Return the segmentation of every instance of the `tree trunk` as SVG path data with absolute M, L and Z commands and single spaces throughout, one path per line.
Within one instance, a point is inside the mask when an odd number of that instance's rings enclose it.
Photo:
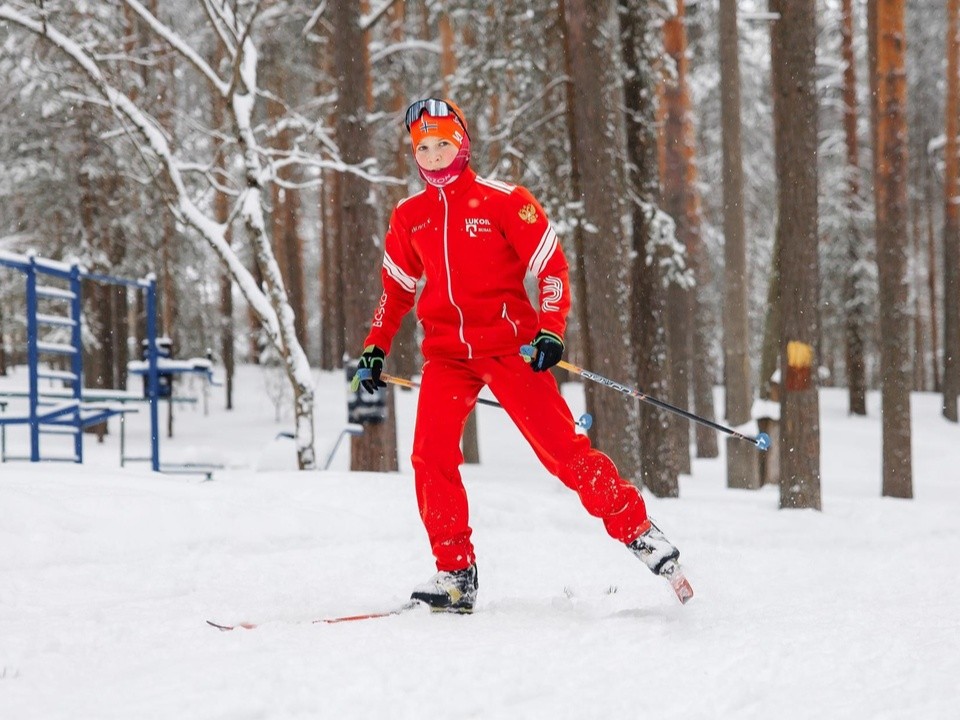
M 817 163 L 818 140 L 817 103 L 815 80 L 816 44 L 816 21 L 815 0 L 777 0 L 771 3 L 779 14 L 772 31 L 773 54 L 777 62 L 774 78 L 774 107 L 779 209 L 778 238 L 780 257 L 782 330 L 780 348 L 780 358 L 783 375 L 781 386 L 780 508 L 821 508 L 819 407 L 815 350 L 819 333 L 819 297 Z
M 158 304 L 160 316 L 160 335 L 171 339 L 171 354 L 178 353 L 183 346 L 180 323 L 180 299 L 177 280 L 180 265 L 179 236 L 175 220 L 171 214 L 165 214 L 162 219 L 162 232 L 160 242 L 160 266 L 158 290 Z M 158 53 L 154 60 L 157 70 L 150 78 L 155 81 L 150 89 L 151 95 L 156 101 L 156 116 L 163 131 L 171 138 L 175 138 L 176 126 L 174 118 L 176 91 L 176 79 L 172 53 L 165 55 Z M 167 404 L 167 438 L 174 438 L 174 404 L 171 398 Z M 159 9 L 159 0 L 153 0 L 152 11 L 157 16 Z
M 220 276 L 220 315 L 221 359 L 224 365 L 225 381 L 225 405 L 227 410 L 232 410 L 235 368 L 235 325 L 233 313 L 233 283 L 229 272 L 223 271 Z M 220 190 L 215 190 L 213 202 L 214 219 L 225 226 L 224 242 L 228 245 L 232 245 L 232 231 L 228 223 L 230 212 L 230 200 L 227 194 Z M 222 129 L 226 119 L 226 110 L 222 98 L 214 98 L 211 109 L 214 129 Z M 217 148 L 215 155 L 220 171 L 229 176 L 229 170 L 223 164 L 222 140 L 218 136 L 213 140 Z M 218 68 L 223 59 L 223 46 L 218 44 L 215 63 Z
M 368 329 L 375 299 L 369 290 L 379 285 L 379 272 L 382 262 L 382 249 L 378 244 L 372 222 L 373 212 L 368 203 L 369 188 L 366 181 L 349 172 L 340 176 L 340 218 L 339 229 L 342 251 L 342 271 L 344 295 L 352 300 L 345 303 L 345 338 L 348 352 L 360 352 Z M 369 58 L 357 3 L 335 3 L 332 16 L 334 52 L 339 98 L 335 127 L 341 158 L 348 163 L 361 163 L 373 154 L 367 124 L 367 104 L 366 91 L 369 73 Z M 387 422 L 366 425 L 364 435 L 351 437 L 351 469 L 358 471 L 393 471 L 398 469 L 395 415 L 393 411 L 393 393 L 391 388 L 386 388 Z
M 906 184 L 907 157 L 905 113 L 906 101 L 904 6 L 902 0 L 870 0 L 875 7 L 876 64 L 873 71 L 877 92 L 875 96 L 876 139 L 875 164 L 875 195 L 878 249 L 877 255 L 880 291 L 880 335 L 882 392 L 883 496 L 912 498 L 912 485 L 909 335 L 910 331 L 907 281 L 907 218 L 908 214 Z
M 761 350 L 759 386 L 759 396 L 764 399 L 780 400 L 779 386 L 782 381 L 780 374 L 780 364 L 782 325 L 782 280 L 780 266 L 781 248 L 780 216 L 778 207 L 774 231 L 773 248 L 766 300 L 766 310 Z M 778 43 L 775 32 L 776 25 L 771 22 L 771 100 L 774 100 L 780 69 Z M 779 146 L 778 141 L 779 129 L 775 116 L 772 129 L 774 138 L 774 153 Z M 779 13 L 779 0 L 768 0 L 768 7 L 773 16 Z
M 477 413 L 476 408 L 468 415 L 466 422 L 461 444 L 464 463 L 469 464 L 479 464 L 480 460 L 478 436 L 478 428 Z
M 710 334 L 715 322 L 712 309 L 706 301 L 705 293 L 710 281 L 710 271 L 702 237 L 701 200 L 697 185 L 697 171 L 695 159 L 696 143 L 688 82 L 688 52 L 684 0 L 677 0 L 677 14 L 679 21 L 679 51 L 675 57 L 682 108 L 681 153 L 683 166 L 684 234 L 679 237 L 687 248 L 690 267 L 696 283 L 690 293 L 693 312 L 691 330 L 691 354 L 689 367 L 692 383 L 694 412 L 712 421 L 715 417 L 713 395 L 715 375 L 710 349 Z M 716 432 L 701 424 L 695 424 L 694 429 L 697 458 L 716 458 L 719 453 Z
M 247 321 L 249 328 L 249 345 L 248 350 L 252 364 L 260 364 L 262 354 L 266 346 L 266 342 L 263 336 L 262 318 L 256 309 L 249 305 L 247 315 Z M 254 257 L 251 262 L 251 266 L 250 271 L 255 281 L 256 287 L 262 291 L 264 290 L 264 279 L 260 268 Z
M 709 285 L 711 274 L 705 248 L 699 240 L 691 257 L 691 266 L 697 279 L 697 285 L 694 289 L 693 356 L 697 364 L 692 367 L 693 391 L 693 407 L 695 413 L 706 419 L 715 420 L 715 406 L 713 393 L 716 377 L 711 350 L 711 336 L 716 323 L 716 318 L 704 295 L 704 289 Z M 696 449 L 696 457 L 703 459 L 717 458 L 719 454 L 717 432 L 703 424 L 697 423 L 693 426 Z
M 125 389 L 127 381 L 127 370 L 130 359 L 128 340 L 128 326 L 129 304 L 128 289 L 124 286 L 108 286 L 110 301 L 111 324 L 110 337 L 112 374 L 110 387 L 116 389 Z M 117 274 L 125 264 L 129 240 L 120 228 L 115 226 L 108 230 L 110 273 Z M 118 177 L 113 179 L 114 196 L 118 196 L 122 187 Z
M 958 422 L 958 396 L 960 392 L 960 144 L 957 137 L 960 132 L 960 0 L 948 0 L 947 62 L 946 143 L 944 151 L 945 168 L 944 175 L 945 210 L 943 247 L 944 333 L 943 416 L 953 422 Z
M 775 233 L 767 295 L 760 363 L 759 396 L 764 399 L 771 399 L 771 391 L 774 384 L 779 385 L 783 378 L 773 381 L 780 367 L 780 340 L 782 333 L 782 326 L 780 256 L 780 235 L 778 218 Z
M 320 197 L 321 207 L 320 213 L 322 225 L 321 232 L 320 284 L 321 294 L 321 367 L 327 370 L 341 367 L 346 354 L 343 277 L 341 272 L 342 262 L 342 249 L 339 230 L 340 214 L 339 206 L 341 175 L 337 173 L 326 173 L 327 178 L 322 185 Z
M 172 338 L 174 351 L 182 346 L 179 329 L 178 289 L 176 279 L 179 265 L 178 238 L 176 223 L 171 215 L 165 214 L 161 221 L 162 230 L 160 244 L 158 291 L 158 305 L 160 317 L 159 329 L 160 335 Z M 173 115 L 176 92 L 172 52 L 164 55 L 158 49 L 154 58 L 155 71 L 149 75 L 147 92 L 156 109 L 155 114 L 164 133 L 169 137 L 174 137 L 176 129 Z M 155 16 L 159 11 L 158 0 L 152 0 L 151 9 Z M 172 404 L 169 419 L 168 436 L 172 437 Z
M 636 378 L 637 362 L 626 318 L 629 313 L 631 244 L 624 236 L 620 195 L 609 188 L 622 186 L 622 115 L 619 111 L 620 100 L 598 102 L 599 97 L 621 98 L 605 33 L 612 7 L 609 0 L 566 0 L 562 3 L 565 39 L 565 60 L 569 76 L 568 102 L 571 162 L 575 167 L 575 200 L 582 203 L 581 227 L 576 253 L 580 267 L 577 282 L 585 301 L 578 304 L 577 312 L 584 343 L 584 360 L 588 369 L 611 378 Z M 622 476 L 636 481 L 640 476 L 639 452 L 636 439 L 640 430 L 637 404 L 624 402 L 622 397 L 596 384 L 585 385 L 587 409 L 593 416 L 597 442 L 616 462 Z
M 645 0 L 618 0 L 623 63 L 631 72 L 624 82 L 627 140 L 627 173 L 629 193 L 635 198 L 632 213 L 634 261 L 631 266 L 633 296 L 631 300 L 631 333 L 633 346 L 640 349 L 641 358 L 636 377 L 638 386 L 655 397 L 668 397 L 667 345 L 664 324 L 666 312 L 663 279 L 654 254 L 662 220 L 658 209 L 659 177 L 657 162 L 658 145 L 655 102 L 657 82 L 653 66 L 658 49 L 650 46 L 650 38 L 655 37 L 653 11 Z M 679 493 L 677 471 L 673 462 L 669 415 L 666 411 L 649 404 L 640 404 L 640 483 L 659 497 L 677 497 Z
M 684 246 L 688 262 L 691 255 L 691 244 L 695 230 L 690 224 L 687 178 L 686 122 L 689 103 L 685 82 L 685 34 L 683 24 L 683 0 L 677 3 L 677 14 L 669 16 L 663 23 L 664 53 L 672 59 L 673 67 L 664 73 L 663 102 L 662 148 L 664 153 L 662 161 L 663 174 L 662 181 L 664 210 L 675 220 L 677 238 Z M 672 284 L 668 291 L 667 333 L 669 345 L 671 403 L 683 409 L 690 406 L 692 340 L 693 336 L 694 291 L 680 284 Z M 681 474 L 691 474 L 690 446 L 690 423 L 686 419 L 673 415 L 671 419 L 677 468 Z
M 308 343 L 307 325 L 308 317 L 305 288 L 303 242 L 298 225 L 300 210 L 300 191 L 289 186 L 299 179 L 293 166 L 287 165 L 277 169 L 277 182 L 272 185 L 272 230 L 274 253 L 278 260 L 295 316 L 295 329 L 299 343 L 305 347 Z M 270 56 L 271 91 L 279 98 L 288 96 L 287 85 L 289 78 L 284 76 L 284 65 L 280 62 L 281 52 L 273 43 L 273 51 Z M 280 152 L 290 152 L 293 148 L 292 131 L 285 127 L 276 134 L 274 148 Z M 266 104 L 268 119 L 275 124 L 284 116 L 284 106 L 275 99 L 267 99 Z
M 936 238 L 935 238 L 932 202 L 925 202 L 926 218 L 927 289 L 929 306 L 933 388 L 935 392 L 941 391 L 942 387 L 941 382 L 938 344 L 939 340 L 937 305 Z M 925 183 L 927 200 L 932 199 L 933 192 L 931 186 L 931 171 L 927 163 L 926 175 L 927 179 Z
M 6 341 L 5 312 L 3 297 L 0 297 L 0 376 L 7 376 L 8 372 L 7 362 Z
M 719 33 L 722 133 L 724 253 L 724 342 L 726 421 L 735 427 L 750 421 L 753 396 L 750 377 L 750 353 L 748 311 L 748 282 L 743 191 L 744 180 L 742 163 L 740 74 L 736 0 L 720 0 Z M 726 442 L 728 487 L 754 489 L 760 487 L 759 470 L 756 450 L 740 440 L 728 438 Z
M 224 366 L 225 380 L 225 410 L 233 410 L 233 401 L 234 381 L 236 369 L 235 348 L 235 324 L 233 314 L 233 283 L 229 273 L 223 272 L 220 278 L 220 322 L 221 344 L 221 360 Z
M 912 390 L 922 392 L 927 390 L 925 326 L 923 311 L 923 299 L 921 289 L 924 285 L 923 278 L 923 267 L 920 261 L 923 255 L 923 238 L 921 201 L 919 197 L 913 199 L 911 214 L 911 231 L 910 235 L 912 260 L 911 267 L 912 305 L 911 312 L 913 323 L 913 375 Z
M 107 205 L 106 199 L 101 196 L 106 184 L 99 181 L 91 171 L 96 163 L 99 145 L 96 141 L 97 131 L 92 116 L 86 111 L 80 111 L 79 116 L 80 136 L 87 162 L 82 163 L 77 181 L 80 191 L 79 215 L 82 243 L 98 265 L 96 271 L 109 272 L 102 266 L 101 255 L 105 250 L 102 229 L 101 209 Z M 109 339 L 108 332 L 111 327 L 109 312 L 109 299 L 104 290 L 106 286 L 92 282 L 85 282 L 82 290 L 84 310 L 93 339 L 91 345 L 82 344 L 81 348 L 84 371 L 83 381 L 87 387 L 102 389 L 107 387 L 109 351 Z M 85 433 L 96 434 L 101 441 L 106 431 L 106 422 L 84 428 Z
M 846 188 L 849 219 L 847 242 L 847 262 L 844 294 L 845 338 L 845 362 L 848 386 L 848 410 L 850 414 L 866 416 L 865 344 L 867 331 L 867 304 L 869 300 L 865 276 L 868 257 L 864 247 L 865 239 L 861 234 L 858 218 L 863 206 L 860 188 L 860 181 L 856 71 L 853 41 L 853 0 L 843 0 L 842 13 L 842 54 L 844 62 L 843 83 L 844 127 L 847 156 L 848 183 Z

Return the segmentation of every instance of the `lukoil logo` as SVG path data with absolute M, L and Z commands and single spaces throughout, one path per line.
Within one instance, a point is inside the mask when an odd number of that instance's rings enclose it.
M 470 237 L 477 237 L 477 232 L 490 232 L 491 228 L 490 220 L 486 218 L 465 218 L 465 230 Z

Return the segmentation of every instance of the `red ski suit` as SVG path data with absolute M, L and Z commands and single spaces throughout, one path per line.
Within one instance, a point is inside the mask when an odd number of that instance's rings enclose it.
M 520 346 L 531 341 L 540 328 L 563 337 L 570 301 L 567 261 L 543 210 L 527 189 L 484 179 L 468 167 L 455 181 L 443 188 L 431 186 L 397 204 L 386 237 L 382 274 L 383 290 L 365 345 L 377 345 L 387 353 L 402 319 L 415 302 L 418 282 L 424 277 L 416 311 L 424 332 L 422 347 L 425 361 L 419 397 L 412 458 L 419 509 L 440 571 L 464 569 L 475 561 L 466 495 L 458 469 L 463 460 L 460 443 L 465 423 L 483 386 L 488 386 L 549 471 L 577 493 L 588 512 L 602 519 L 609 534 L 621 542 L 632 542 L 646 526 L 646 509 L 638 489 L 620 477 L 611 459 L 592 448 L 586 436 L 577 434 L 572 416 L 550 372 L 533 373 L 519 355 Z M 538 278 L 539 308 L 532 307 L 523 283 L 527 274 Z

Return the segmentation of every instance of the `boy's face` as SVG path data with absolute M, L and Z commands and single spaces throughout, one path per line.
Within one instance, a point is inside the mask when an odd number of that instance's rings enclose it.
M 417 145 L 414 152 L 416 161 L 423 169 L 432 171 L 441 170 L 449 166 L 457 156 L 459 149 L 455 144 L 446 139 L 434 136 L 426 136 Z

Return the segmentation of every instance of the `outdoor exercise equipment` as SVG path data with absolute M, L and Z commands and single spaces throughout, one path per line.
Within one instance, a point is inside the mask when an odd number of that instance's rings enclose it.
M 30 437 L 30 455 L 22 458 L 6 455 L 6 443 L 3 437 L 3 460 L 83 462 L 83 429 L 117 415 L 121 420 L 121 461 L 149 460 L 152 470 L 160 472 L 196 472 L 210 476 L 210 467 L 195 465 L 160 465 L 159 405 L 162 377 L 185 373 L 203 374 L 212 382 L 212 370 L 209 362 L 175 361 L 160 356 L 170 352 L 158 342 L 156 321 L 157 311 L 156 279 L 152 274 L 140 279 L 130 279 L 89 272 L 77 263 L 66 263 L 37 257 L 33 252 L 23 255 L 0 251 L 0 265 L 19 271 L 25 276 L 28 391 L 4 391 L 3 397 L 26 397 L 27 415 L 0 414 L 0 431 L 7 425 L 27 425 Z M 145 295 L 146 333 L 144 360 L 130 363 L 129 372 L 144 375 L 144 394 L 84 387 L 82 335 L 83 323 L 82 280 L 137 290 Z M 131 402 L 146 402 L 149 408 L 151 435 L 150 458 L 126 458 L 124 447 L 123 416 L 136 410 L 125 405 Z M 73 435 L 73 454 L 68 457 L 42 454 L 41 435 Z M 70 370 L 49 369 L 42 364 L 55 356 L 67 357 Z M 44 379 L 62 383 L 59 389 L 42 386 Z

